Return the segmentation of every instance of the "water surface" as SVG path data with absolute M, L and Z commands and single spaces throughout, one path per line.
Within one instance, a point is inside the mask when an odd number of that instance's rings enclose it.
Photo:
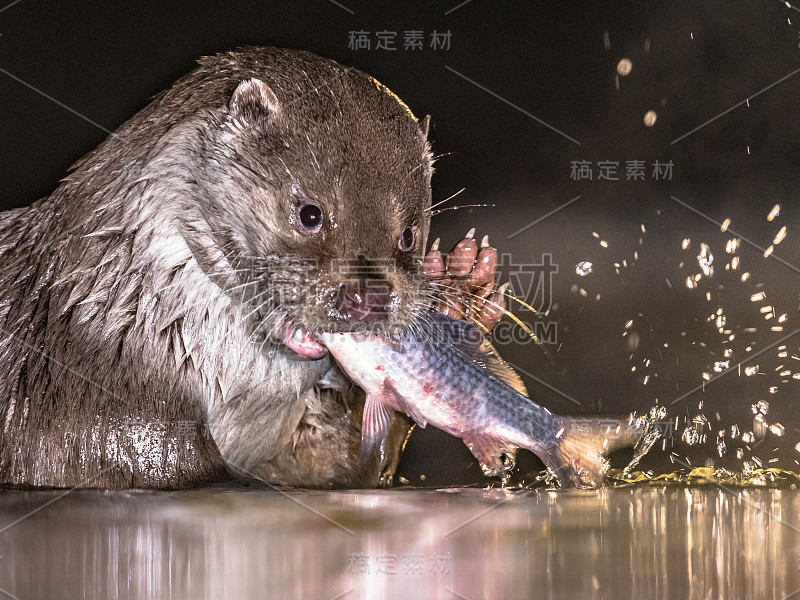
M 507 491 L 499 489 L 383 490 L 318 492 L 219 488 L 168 493 L 77 491 L 4 492 L 0 497 L 0 591 L 10 598 L 106 598 L 233 599 L 256 598 L 469 598 L 649 598 L 800 598 L 800 493 L 786 489 L 741 489 L 709 485 L 612 488 L 589 491 Z

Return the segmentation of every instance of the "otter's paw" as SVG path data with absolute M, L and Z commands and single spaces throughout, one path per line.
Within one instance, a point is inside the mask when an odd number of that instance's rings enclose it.
M 504 313 L 506 305 L 505 294 L 508 283 L 496 289 L 495 278 L 498 261 L 498 251 L 489 245 L 488 236 L 484 236 L 479 247 L 475 239 L 475 230 L 473 227 L 444 259 L 439 248 L 439 239 L 435 240 L 424 259 L 424 270 L 431 283 L 436 290 L 438 298 L 435 307 L 438 311 L 458 319 L 467 318 L 476 324 L 485 332 L 490 331 L 499 321 Z

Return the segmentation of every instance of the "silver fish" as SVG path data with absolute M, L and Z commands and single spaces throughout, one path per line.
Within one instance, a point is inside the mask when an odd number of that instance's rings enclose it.
M 396 411 L 404 412 L 423 428 L 429 423 L 463 440 L 478 459 L 486 475 L 502 475 L 507 468 L 502 456 L 513 456 L 518 448 L 529 449 L 541 458 L 563 487 L 599 484 L 607 467 L 603 454 L 620 447 L 632 446 L 645 435 L 646 423 L 642 418 L 616 419 L 574 418 L 555 415 L 525 396 L 523 383 L 516 374 L 497 354 L 474 326 L 432 312 L 424 315 L 421 322 L 396 335 L 350 332 L 322 333 L 320 338 L 346 374 L 367 393 L 362 425 L 362 455 L 367 456 L 383 441 Z

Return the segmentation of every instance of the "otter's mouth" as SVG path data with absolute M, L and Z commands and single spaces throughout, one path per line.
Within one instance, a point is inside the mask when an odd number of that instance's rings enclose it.
M 284 346 L 299 356 L 305 358 L 312 360 L 320 359 L 327 353 L 327 349 L 314 339 L 311 333 L 301 327 L 296 326 L 292 321 L 288 321 L 284 327 L 282 332 L 281 341 Z

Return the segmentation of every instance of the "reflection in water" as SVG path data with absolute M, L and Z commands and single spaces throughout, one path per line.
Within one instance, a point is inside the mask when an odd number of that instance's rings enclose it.
M 793 490 L 741 489 L 728 491 L 715 487 L 635 487 L 592 491 L 510 491 L 471 489 L 280 493 L 272 490 L 217 489 L 168 493 L 75 491 L 9 528 L 11 524 L 64 492 L 6 492 L 0 495 L 0 589 L 22 600 L 46 598 L 366 598 L 524 598 L 538 596 L 558 598 L 781 598 L 800 589 L 798 558 L 800 554 L 800 495 Z

